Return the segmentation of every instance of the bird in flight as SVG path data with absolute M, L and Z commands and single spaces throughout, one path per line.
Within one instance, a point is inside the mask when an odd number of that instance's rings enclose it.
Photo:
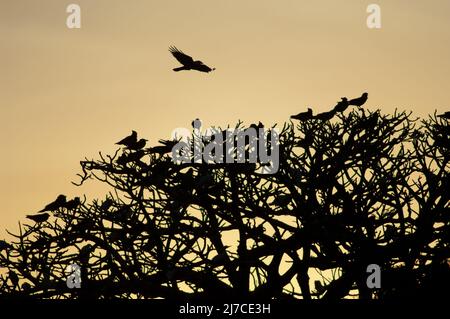
M 44 213 L 42 214 L 30 215 L 26 215 L 27 218 L 37 223 L 41 223 L 47 221 L 50 215 L 48 213 Z
M 309 109 L 305 112 L 302 112 L 296 115 L 293 115 L 289 118 L 301 121 L 304 121 L 312 118 L 313 116 L 313 112 L 311 108 L 307 108 Z
M 361 96 L 361 97 L 353 99 L 349 101 L 348 102 L 349 105 L 357 106 L 360 107 L 367 101 L 368 97 L 368 93 L 366 92 L 364 92 Z
M 195 60 L 190 56 L 184 53 L 175 47 L 170 45 L 169 50 L 172 54 L 183 66 L 172 69 L 176 72 L 183 70 L 195 70 L 208 73 L 215 70 L 215 68 L 211 68 L 203 63 L 203 62 L 199 60 Z
M 48 204 L 41 210 L 38 212 L 53 211 L 58 210 L 66 205 L 66 196 L 64 195 L 59 195 L 56 199 L 56 200 Z
M 438 117 L 446 119 L 450 119 L 450 111 L 448 111 L 440 115 L 438 115 Z

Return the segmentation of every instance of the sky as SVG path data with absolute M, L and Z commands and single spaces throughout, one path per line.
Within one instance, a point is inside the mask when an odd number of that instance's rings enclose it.
M 204 127 L 234 125 L 239 119 L 248 124 L 261 121 L 267 126 L 288 121 L 290 116 L 311 107 L 317 112 L 328 110 L 343 96 L 356 97 L 366 90 L 369 94 L 367 108 L 388 113 L 396 110 L 412 110 L 417 117 L 449 110 L 450 92 L 450 2 L 446 0 L 423 1 L 299 0 L 226 0 L 177 0 L 165 1 L 143 0 L 124 1 L 112 0 L 0 0 L 0 129 L 2 140 L 2 155 L 0 159 L 0 238 L 6 229 L 17 230 L 18 221 L 39 210 L 61 193 L 71 197 L 85 194 L 103 198 L 106 190 L 96 183 L 78 188 L 71 184 L 80 170 L 79 161 L 85 158 L 97 158 L 98 152 L 111 153 L 118 148 L 113 144 L 134 130 L 154 144 L 161 138 L 168 138 L 175 128 L 189 126 L 192 119 L 201 118 Z M 170 44 L 217 69 L 210 73 L 172 71 L 178 64 L 168 51 Z M 70 29 L 66 26 L 67 6 L 73 2 L 81 7 L 81 29 Z M 377 3 L 381 10 L 381 29 L 369 29 L 366 24 L 368 4 Z

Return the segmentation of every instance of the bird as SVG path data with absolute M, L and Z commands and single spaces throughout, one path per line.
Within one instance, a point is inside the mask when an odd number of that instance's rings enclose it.
M 314 115 L 314 119 L 322 120 L 323 121 L 327 121 L 333 118 L 333 116 L 337 113 L 333 110 L 331 111 L 329 111 L 318 114 L 315 117 Z
M 438 115 L 438 117 L 446 119 L 450 119 L 450 111 L 448 111 L 442 114 Z
M 78 197 L 76 197 L 71 200 L 67 201 L 64 205 L 65 208 L 71 210 L 76 209 L 81 203 L 80 198 Z
M 173 147 L 180 141 L 178 140 L 161 140 L 163 139 L 159 140 L 159 144 L 160 143 L 164 145 L 160 145 L 150 148 L 150 152 L 151 154 L 155 154 L 156 153 L 161 155 L 164 154 L 172 152 Z
M 128 147 L 129 149 L 134 150 L 139 150 L 145 147 L 146 143 L 149 140 L 145 139 L 140 139 L 140 140 L 136 142 L 129 146 Z
M 124 138 L 120 141 L 115 144 L 117 145 L 123 145 L 127 147 L 128 148 L 133 145 L 137 142 L 137 132 L 133 130 L 132 131 L 131 135 L 128 136 Z
M 364 92 L 361 96 L 361 97 L 353 99 L 349 101 L 348 102 L 349 105 L 357 106 L 360 107 L 367 101 L 368 97 L 368 93 L 366 92 Z
M 56 199 L 56 200 L 51 203 L 47 204 L 43 209 L 39 211 L 39 213 L 47 211 L 54 211 L 59 209 L 63 207 L 66 203 L 66 196 L 61 194 Z
M 114 203 L 112 199 L 111 198 L 107 198 L 100 206 L 100 210 L 103 211 L 107 211 L 112 205 Z
M 94 251 L 94 247 L 92 244 L 88 244 L 84 246 L 79 250 L 79 258 L 82 263 L 86 263 L 89 259 L 89 255 Z
M 302 112 L 295 115 L 293 115 L 289 118 L 297 120 L 302 121 L 308 120 L 313 118 L 313 112 L 311 108 L 308 108 L 306 112 Z
M 27 218 L 37 223 L 41 223 L 47 221 L 50 215 L 48 213 L 44 213 L 42 214 L 30 215 L 26 215 Z
M 215 68 L 211 68 L 203 63 L 203 62 L 198 60 L 194 61 L 194 59 L 190 56 L 181 51 L 175 47 L 174 46 L 170 46 L 168 51 L 172 53 L 172 55 L 184 66 L 175 68 L 172 70 L 176 72 L 183 70 L 195 70 L 208 73 L 215 70 Z
M 11 248 L 11 245 L 6 242 L 7 241 L 1 240 L 0 241 L 0 251 L 1 251 Z
M 258 133 L 258 130 L 262 128 L 263 130 L 264 126 L 264 125 L 260 120 L 258 124 L 256 124 L 254 123 L 250 125 L 250 128 L 254 128 Z
M 347 98 L 346 97 L 342 97 L 341 99 L 334 108 L 333 111 L 338 112 L 343 112 L 348 108 L 349 104 L 349 102 Z
M 141 158 L 146 155 L 144 150 L 141 149 L 131 153 L 124 153 L 119 156 L 117 160 L 117 163 L 121 165 L 125 165 L 128 163 L 132 162 L 136 162 L 140 161 Z

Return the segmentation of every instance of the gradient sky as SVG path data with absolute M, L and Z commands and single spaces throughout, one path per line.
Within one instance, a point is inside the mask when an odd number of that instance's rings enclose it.
M 122 1 L 114 0 L 1 0 L 0 5 L 0 108 L 2 147 L 0 162 L 0 236 L 5 228 L 17 230 L 17 221 L 38 210 L 62 193 L 72 196 L 86 194 L 103 194 L 104 189 L 94 185 L 78 188 L 70 184 L 80 170 L 79 160 L 95 157 L 99 151 L 108 153 L 116 150 L 114 143 L 134 129 L 153 143 L 159 138 L 167 138 L 175 127 L 189 127 L 190 121 L 197 117 L 203 120 L 204 126 L 234 124 L 240 119 L 248 124 L 259 120 L 269 125 L 286 122 L 289 116 L 311 106 L 318 112 L 330 109 L 341 96 L 356 97 L 365 91 L 369 92 L 368 108 L 391 112 L 396 108 L 413 111 L 417 117 L 437 111 L 449 110 L 450 90 L 450 2 L 446 0 L 423 1 L 299 0 L 191 0 L 154 1 L 144 0 Z M 167 51 L 170 44 L 218 69 L 212 73 L 184 72 L 175 73 L 171 69 L 179 65 Z M 66 28 L 66 6 L 71 3 L 80 4 L 82 12 L 82 29 L 75 30 Z M 381 5 L 382 27 L 379 31 L 366 27 L 366 8 L 371 2 Z

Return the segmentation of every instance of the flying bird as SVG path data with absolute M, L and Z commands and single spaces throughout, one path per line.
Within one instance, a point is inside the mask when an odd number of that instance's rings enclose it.
M 338 112 L 343 112 L 348 108 L 349 104 L 349 102 L 347 98 L 345 97 L 343 97 L 337 104 L 334 108 L 333 111 Z
M 38 212 L 53 211 L 58 210 L 66 205 L 66 196 L 64 195 L 59 195 L 56 199 L 56 200 L 51 203 L 48 204 L 41 210 Z
M 137 132 L 133 130 L 131 135 L 128 136 L 124 138 L 120 141 L 115 144 L 119 145 L 123 145 L 127 147 L 128 148 L 133 145 L 137 142 Z
M 197 60 L 193 61 L 195 60 L 190 56 L 184 53 L 175 47 L 170 45 L 169 50 L 172 54 L 172 55 L 184 66 L 175 68 L 172 70 L 177 72 L 183 70 L 195 70 L 208 73 L 215 70 L 215 68 L 211 68 L 203 63 L 202 61 Z
M 311 108 L 308 108 L 306 112 L 302 112 L 296 115 L 293 115 L 289 118 L 297 120 L 302 121 L 308 120 L 313 118 L 313 112 Z
M 438 115 L 438 117 L 446 119 L 450 119 L 450 111 L 448 111 L 440 115 Z
M 348 102 L 349 105 L 357 106 L 360 107 L 367 101 L 368 97 L 368 93 L 366 92 L 364 92 L 361 96 L 361 97 L 353 99 L 349 101 Z
M 30 215 L 26 215 L 27 218 L 37 223 L 41 223 L 47 221 L 50 215 L 48 213 L 44 213 L 42 214 Z

